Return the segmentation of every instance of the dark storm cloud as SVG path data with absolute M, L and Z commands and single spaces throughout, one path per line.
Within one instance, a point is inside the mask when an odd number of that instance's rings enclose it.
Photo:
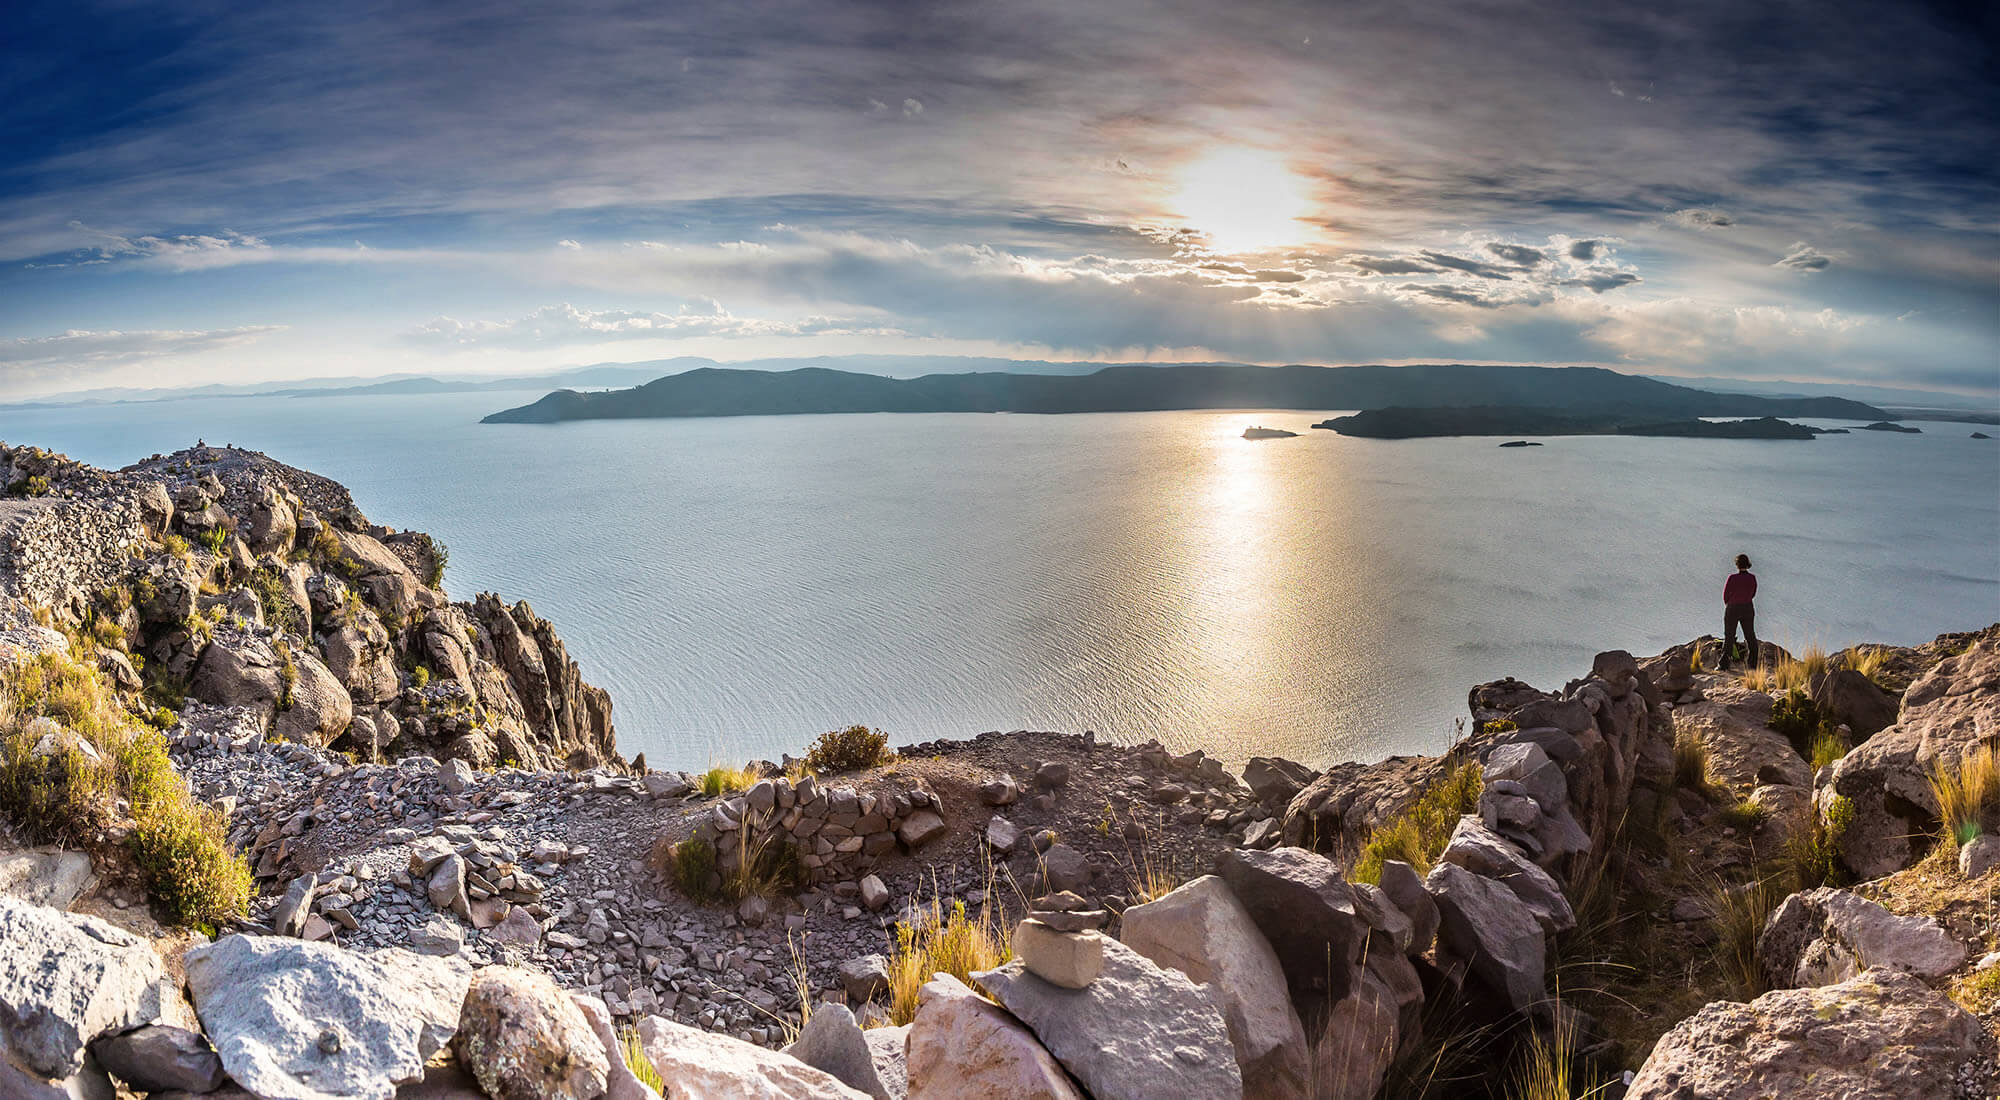
M 1730 215 L 1718 210 L 1699 208 L 1686 208 L 1674 212 L 1668 217 L 1675 223 L 1689 228 L 1704 229 L 1727 227 L 1735 224 L 1735 219 Z
M 1631 272 L 1600 269 L 1593 269 L 1580 276 L 1563 280 L 1559 285 L 1584 288 L 1598 294 L 1611 290 L 1632 285 L 1641 281 L 1640 276 Z
M 1438 301 L 1473 306 L 1488 309 L 1498 309 L 1500 303 L 1488 299 L 1475 292 L 1447 285 L 1437 284 L 1403 284 L 1397 288 L 1404 292 L 1418 295 Z
M 1832 262 L 1831 258 L 1804 242 L 1795 242 L 1784 256 L 1773 265 L 1780 266 L 1802 271 L 1817 271 L 1826 269 Z
M 1503 281 L 1513 279 L 1513 272 L 1475 259 L 1427 250 L 1419 253 L 1425 261 L 1435 266 L 1460 271 L 1486 279 Z
M 1520 245 L 1498 242 L 1489 242 L 1486 246 L 1487 250 L 1502 259 L 1521 268 L 1530 268 L 1546 262 L 1548 257 L 1542 250 Z
M 1571 243 L 1568 249 L 1568 255 L 1573 259 L 1584 261 L 1589 261 L 1594 259 L 1601 242 L 1597 240 L 1579 240 Z
M 1437 269 L 1430 264 L 1398 257 L 1379 257 L 1359 255 L 1342 256 L 1339 262 L 1360 271 L 1365 275 L 1401 275 L 1434 273 Z

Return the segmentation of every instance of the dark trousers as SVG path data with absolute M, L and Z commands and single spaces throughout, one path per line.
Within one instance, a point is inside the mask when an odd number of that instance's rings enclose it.
M 1754 625 L 1754 605 L 1750 603 L 1725 604 L 1723 666 L 1728 667 L 1739 624 L 1744 632 L 1748 657 L 1748 666 L 1757 667 L 1759 646 Z

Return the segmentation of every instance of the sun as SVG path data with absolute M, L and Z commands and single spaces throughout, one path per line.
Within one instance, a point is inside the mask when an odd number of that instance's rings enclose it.
M 1178 188 L 1172 200 L 1174 213 L 1191 228 L 1206 235 L 1215 251 L 1227 253 L 1259 252 L 1305 244 L 1315 231 L 1308 218 L 1314 206 L 1308 183 L 1276 152 L 1244 147 L 1214 149 L 1186 165 L 1178 176 Z

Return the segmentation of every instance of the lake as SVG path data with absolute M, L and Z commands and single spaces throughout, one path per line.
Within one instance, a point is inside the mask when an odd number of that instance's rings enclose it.
M 1206 750 L 1235 763 L 1259 753 L 1325 763 L 1441 748 L 1472 684 L 1512 674 L 1548 689 L 1586 673 L 1597 650 L 1655 651 L 1721 627 L 1720 586 L 1737 551 L 1756 559 L 1760 634 L 1788 646 L 1916 642 L 2000 620 L 2000 443 L 1968 439 L 1973 426 L 1925 422 L 1922 436 L 1863 432 L 1802 442 L 1575 437 L 1504 451 L 1495 439 L 1359 440 L 1305 428 L 1327 414 L 1253 411 L 1062 415 L 890 414 L 481 426 L 482 414 L 534 400 L 538 392 L 405 397 L 231 398 L 88 407 L 0 408 L 0 437 L 113 467 L 205 440 L 248 447 L 344 482 L 374 522 L 429 531 L 451 546 L 446 588 L 461 600 L 484 588 L 530 602 L 555 624 L 589 679 L 612 692 L 621 749 L 661 766 L 692 768 L 800 751 L 820 731 L 857 722 L 882 727 L 899 743 L 1017 728 L 1057 729 Z M 1238 438 L 1251 423 L 1293 429 L 1300 438 L 1251 442 Z

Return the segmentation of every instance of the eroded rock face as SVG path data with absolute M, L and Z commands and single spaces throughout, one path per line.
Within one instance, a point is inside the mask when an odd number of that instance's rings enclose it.
M 1839 840 L 1842 863 L 1863 880 L 1892 873 L 1917 861 L 1932 843 L 1940 811 L 1928 781 L 1934 769 L 1952 764 L 2000 732 L 2000 628 L 1990 628 L 1976 636 L 1964 652 L 1945 659 L 1913 683 L 1904 695 L 1899 720 L 1850 752 L 1834 766 L 1830 789 L 1853 805 L 1854 816 Z M 1988 832 L 2000 828 L 2000 821 L 1988 821 Z M 1820 810 L 1825 815 L 1828 800 L 1822 799 Z
M 912 1100 L 996 1100 L 1002 1096 L 1024 1100 L 1083 1100 L 1063 1068 L 1026 1026 L 949 975 L 941 974 L 919 991 L 919 1010 L 910 1028 L 907 1049 L 908 1097 Z
M 232 1079 L 266 1100 L 388 1100 L 400 1084 L 422 1079 L 424 1062 L 447 1043 L 457 1026 L 469 978 L 464 964 L 392 950 L 366 955 L 323 944 L 282 938 L 234 935 L 186 954 L 187 985 L 204 1028 Z
M 832 1076 L 785 1054 L 767 1050 L 725 1035 L 703 1031 L 656 1015 L 641 1020 L 638 1030 L 645 1053 L 666 1084 L 665 1100 L 706 1100 L 718 1097 L 767 1097 L 788 1100 L 869 1100 L 868 1094 L 854 1090 Z
M 1010 1012 L 1029 1026 L 1042 1043 L 1096 1100 L 1154 1100 L 1161 1095 L 1210 1097 L 1227 1100 L 1243 1096 L 1242 1081 L 1225 1022 L 1206 992 L 1177 971 L 1163 969 L 1117 941 L 1106 941 L 1103 973 L 1084 990 L 1063 989 L 1033 976 L 1018 962 L 972 976 Z
M 1909 974 L 1873 969 L 1838 985 L 1767 993 L 1750 1003 L 1714 1002 L 1674 1027 L 1659 1041 L 1626 1095 L 1632 1100 L 1767 1100 L 1902 1100 L 1955 1095 L 1958 1070 L 1979 1055 L 1982 1034 L 1978 1020 Z
M 1358 852 L 1370 831 L 1397 815 L 1442 773 L 1446 765 L 1438 758 L 1397 756 L 1372 764 L 1348 763 L 1336 764 L 1301 789 L 1286 806 L 1282 816 L 1281 836 L 1283 844 L 1325 853 Z
M 1781 989 L 1830 985 L 1848 980 L 1867 967 L 1903 970 L 1932 981 L 1956 969 L 1966 958 L 1967 948 L 1930 917 L 1898 917 L 1877 903 L 1841 889 L 1821 888 L 1788 896 L 1767 921 L 1756 947 L 1757 963 L 1769 987 Z
M 470 980 L 453 1045 L 459 1059 L 493 1100 L 600 1100 L 609 1088 L 608 1054 L 584 1014 L 554 982 L 541 972 L 495 965 L 479 970 Z
M 1288 847 L 1268 851 L 1238 850 L 1226 853 L 1216 869 L 1269 943 L 1285 972 L 1296 1004 L 1305 1005 L 1347 995 L 1370 927 L 1358 910 L 1352 888 L 1331 860 L 1300 848 Z
M 1128 908 L 1123 915 L 1121 941 L 1161 966 L 1179 971 L 1198 984 L 1210 986 L 1223 1013 L 1242 1074 L 1247 1096 L 1302 1096 L 1306 1089 L 1306 1046 L 1304 1030 L 1291 1003 L 1287 982 L 1278 958 L 1252 918 L 1221 878 L 1204 875 L 1151 902 Z
M 1572 908 L 1560 885 L 1542 868 L 1528 859 L 1513 845 L 1485 826 L 1479 817 L 1466 815 L 1461 818 L 1440 858 L 1443 863 L 1455 864 L 1506 887 L 1528 908 L 1545 932 L 1552 934 L 1568 930 L 1576 926 Z

